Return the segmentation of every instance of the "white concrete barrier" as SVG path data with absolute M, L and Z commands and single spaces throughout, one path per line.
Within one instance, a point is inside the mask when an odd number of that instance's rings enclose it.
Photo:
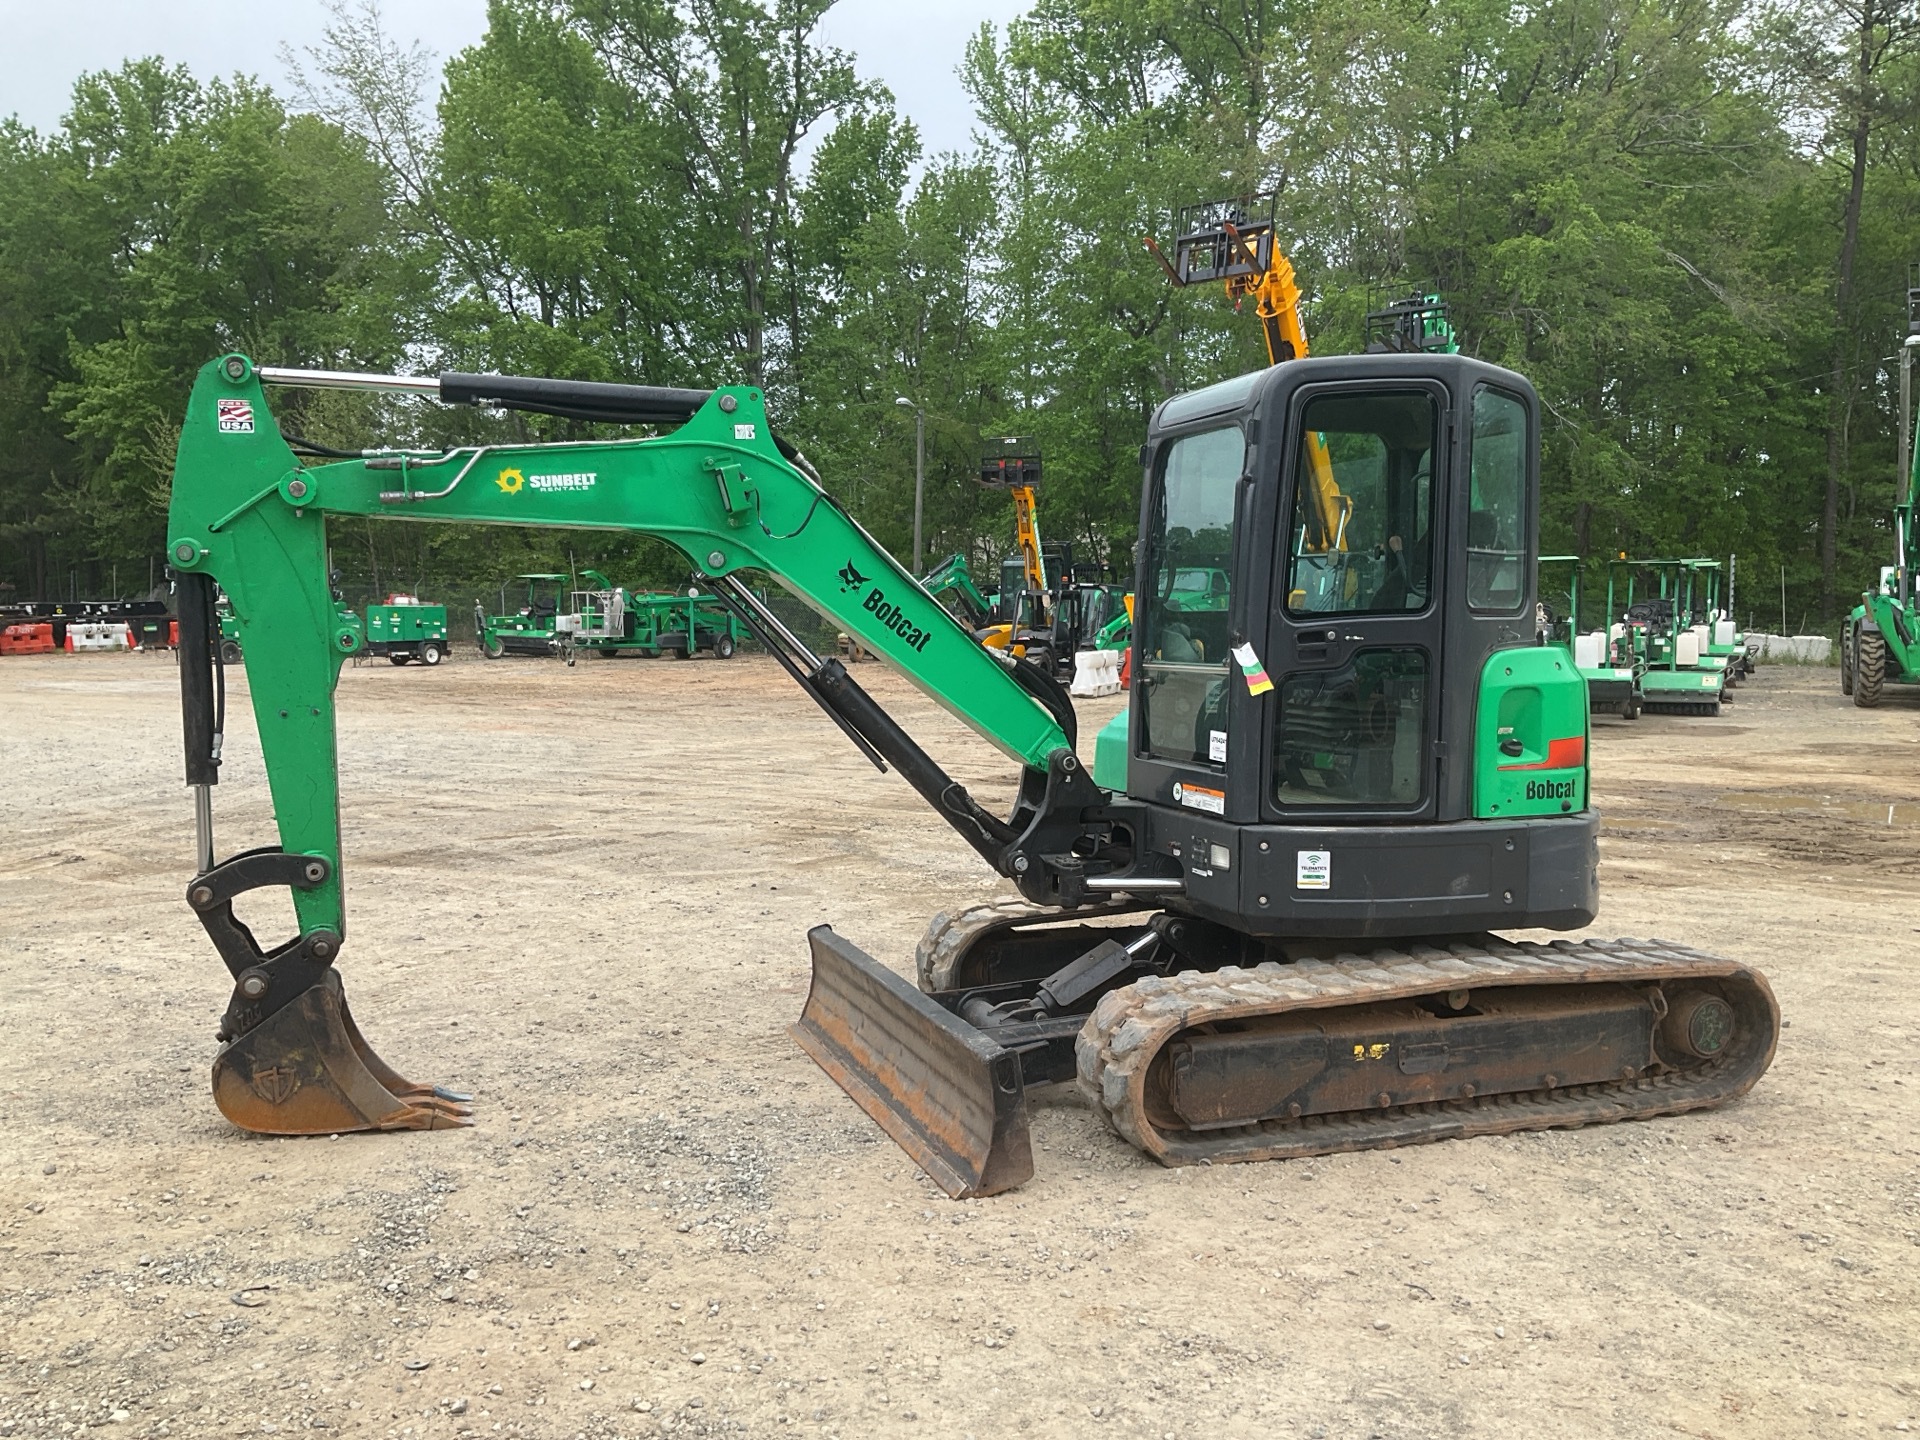
M 1827 664 L 1832 657 L 1833 637 L 1815 635 L 1787 636 L 1760 633 L 1748 635 L 1749 645 L 1757 645 L 1757 659 L 1774 663 Z
M 68 649 L 75 652 L 126 650 L 131 649 L 131 639 L 128 625 L 123 622 L 105 623 L 93 622 L 71 623 L 67 627 Z
M 1079 651 L 1075 655 L 1075 672 L 1070 688 L 1070 694 L 1075 697 L 1089 698 L 1113 695 L 1120 692 L 1119 672 L 1122 656 L 1118 651 Z

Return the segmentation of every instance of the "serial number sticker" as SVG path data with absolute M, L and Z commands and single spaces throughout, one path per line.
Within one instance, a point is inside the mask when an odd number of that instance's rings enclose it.
M 1225 808 L 1225 791 L 1177 782 L 1173 788 L 1174 798 L 1181 805 L 1217 815 L 1223 815 Z
M 250 400 L 234 398 L 219 398 L 217 402 L 217 429 L 220 434 L 252 434 L 255 428 Z
M 1304 890 L 1330 890 L 1331 852 L 1317 850 L 1296 852 L 1296 888 Z
M 1209 761 L 1214 762 L 1224 762 L 1227 758 L 1227 732 L 1219 730 L 1209 730 Z
M 735 440 L 750 441 L 756 439 L 756 425 L 752 423 L 736 423 L 734 427 Z

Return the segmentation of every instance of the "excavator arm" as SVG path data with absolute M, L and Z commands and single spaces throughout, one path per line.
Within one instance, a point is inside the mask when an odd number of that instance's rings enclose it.
M 336 516 L 634 531 L 670 541 L 688 556 L 696 582 L 721 597 L 874 764 L 894 767 L 985 859 L 1037 902 L 1069 905 L 1126 888 L 1126 835 L 1073 753 L 1073 707 L 1049 675 L 981 647 L 822 487 L 801 454 L 772 435 L 761 392 L 743 385 L 705 392 L 492 376 L 391 377 L 258 369 L 243 355 L 226 355 L 200 370 L 181 435 L 169 514 L 168 553 L 179 590 L 188 783 L 195 793 L 200 868 L 187 896 L 236 979 L 215 1074 L 216 1100 L 236 1124 L 274 1134 L 465 1124 L 464 1098 L 406 1081 L 375 1057 L 348 1015 L 333 963 L 346 936 L 333 692 L 341 666 L 364 642 L 337 614 L 327 576 L 326 522 Z M 651 438 L 373 452 L 306 465 L 274 423 L 262 383 L 409 391 L 449 401 L 672 429 Z M 1020 766 L 1020 796 L 1006 819 L 983 810 L 834 660 L 817 657 L 739 578 L 744 570 L 770 574 L 837 628 L 851 634 Z M 225 699 L 214 611 L 216 583 L 236 620 L 281 843 L 216 862 L 211 825 Z M 300 934 L 265 951 L 232 914 L 232 898 L 248 889 L 281 885 L 290 888 Z
M 935 597 L 952 594 L 965 620 L 977 629 L 991 622 L 993 608 L 975 582 L 964 554 L 956 553 L 929 572 L 921 582 L 927 593 Z

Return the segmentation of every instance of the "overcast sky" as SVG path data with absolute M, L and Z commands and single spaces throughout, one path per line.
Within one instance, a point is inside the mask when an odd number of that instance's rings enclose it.
M 186 65 L 201 79 L 242 70 L 283 89 L 282 43 L 299 50 L 318 41 L 329 16 L 319 0 L 274 0 L 248 5 L 208 0 L 0 0 L 0 29 L 7 61 L 0 87 L 0 115 L 14 114 L 43 132 L 56 126 L 67 107 L 72 81 L 84 71 L 113 68 L 128 59 L 153 53 Z M 927 153 L 967 147 L 971 128 L 970 109 L 955 74 L 966 39 L 984 19 L 1003 24 L 1027 6 L 1014 0 L 840 0 L 823 25 L 823 39 L 855 54 L 862 76 L 880 80 L 892 90 L 902 112 L 917 124 Z M 420 40 L 442 59 L 482 38 L 486 0 L 389 0 L 382 6 L 387 27 L 399 40 Z

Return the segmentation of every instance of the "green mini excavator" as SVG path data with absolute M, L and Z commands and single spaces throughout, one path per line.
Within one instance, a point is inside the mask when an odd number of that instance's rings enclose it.
M 619 530 L 665 539 L 869 761 L 899 774 L 1022 898 L 937 916 L 920 947 L 916 985 L 824 925 L 810 933 L 814 982 L 793 1034 L 830 1076 L 952 1195 L 993 1194 L 1031 1174 L 1026 1088 L 1070 1080 L 1125 1139 L 1170 1165 L 1294 1156 L 1675 1113 L 1743 1094 L 1771 1061 L 1779 1020 L 1767 981 L 1747 965 L 1660 941 L 1507 941 L 1499 930 L 1585 928 L 1597 913 L 1597 817 L 1588 800 L 1586 691 L 1566 652 L 1534 635 L 1539 405 L 1520 375 L 1455 354 L 1385 354 L 1296 360 L 1163 402 L 1146 442 L 1129 709 L 1089 770 L 1077 754 L 1073 706 L 1044 670 L 981 646 L 834 498 L 749 385 L 693 390 L 467 374 L 415 378 L 262 368 L 234 353 L 201 369 L 181 432 L 167 540 L 179 598 L 187 780 L 195 800 L 199 863 L 186 897 L 233 976 L 212 1077 L 216 1103 L 240 1127 L 280 1135 L 466 1124 L 470 1098 L 405 1078 L 375 1055 L 346 1007 L 338 962 L 346 939 L 333 690 L 361 635 L 340 623 L 326 585 L 326 529 L 340 516 Z M 372 388 L 628 427 L 631 438 L 303 456 L 272 421 L 271 386 Z M 1018 767 L 1017 797 L 1005 816 L 978 804 L 834 658 L 817 656 L 745 583 L 770 576 L 961 719 Z M 216 583 L 248 628 L 244 660 L 277 822 L 277 843 L 219 856 L 212 826 L 225 693 L 217 646 Z M 265 948 L 233 914 L 235 897 L 263 887 L 290 892 L 298 933 Z

